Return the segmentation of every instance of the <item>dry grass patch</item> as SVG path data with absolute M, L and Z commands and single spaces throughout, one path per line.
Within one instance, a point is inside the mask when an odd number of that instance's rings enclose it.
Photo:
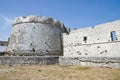
M 92 67 L 82 66 L 77 66 L 76 69 L 79 70 L 88 70 Z
M 45 66 L 0 66 L 0 80 L 120 80 L 120 69 L 105 68 L 95 67 L 74 66 L 66 66 L 52 65 L 49 65 Z

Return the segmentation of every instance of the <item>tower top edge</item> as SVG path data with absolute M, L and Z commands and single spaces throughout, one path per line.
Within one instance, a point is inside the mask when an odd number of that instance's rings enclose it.
M 62 27 L 64 24 L 61 22 L 57 20 L 50 17 L 44 16 L 39 16 L 34 15 L 30 16 L 21 16 L 14 19 L 12 25 L 13 23 L 13 26 L 17 24 L 26 23 L 39 23 L 52 24 L 53 25 Z

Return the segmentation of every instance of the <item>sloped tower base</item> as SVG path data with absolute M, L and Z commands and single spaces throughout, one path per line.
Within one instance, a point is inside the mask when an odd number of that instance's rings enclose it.
M 0 65 L 7 65 L 11 66 L 16 65 L 47 65 L 58 64 L 58 61 L 59 57 L 55 57 L 54 55 L 54 57 L 50 56 L 52 57 L 42 56 L 10 56 L 4 57 L 6 56 L 0 56 Z

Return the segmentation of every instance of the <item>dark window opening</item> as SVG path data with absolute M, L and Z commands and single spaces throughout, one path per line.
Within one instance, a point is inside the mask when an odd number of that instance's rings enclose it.
M 116 33 L 117 32 L 113 31 L 111 33 L 111 39 L 112 41 L 116 41 L 117 40 Z
M 85 35 L 83 38 L 83 41 L 87 42 L 85 41 L 87 41 L 87 37 Z

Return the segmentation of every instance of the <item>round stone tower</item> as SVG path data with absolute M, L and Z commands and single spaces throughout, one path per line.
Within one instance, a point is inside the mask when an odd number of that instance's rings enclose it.
M 26 17 L 20 17 L 16 18 L 13 22 L 12 32 L 10 37 L 8 46 L 7 50 L 9 53 L 10 51 L 12 55 L 25 56 L 45 56 L 58 55 L 58 56 L 62 54 L 62 40 L 61 33 L 67 32 L 66 31 L 66 29 L 63 23 L 59 22 L 59 21 L 52 18 L 46 17 L 32 16 L 28 16 Z

